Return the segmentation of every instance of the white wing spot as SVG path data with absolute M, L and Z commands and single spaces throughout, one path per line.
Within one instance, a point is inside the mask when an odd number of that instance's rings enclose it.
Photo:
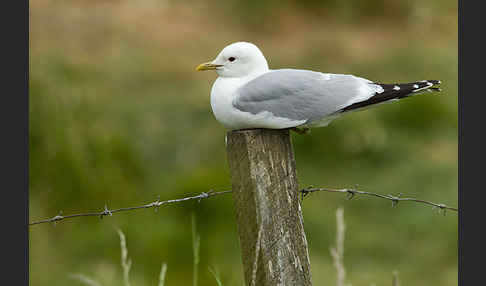
M 383 93 L 384 91 L 383 87 L 379 86 L 380 85 L 375 85 L 376 87 L 376 93 Z
M 427 82 L 428 87 L 429 86 L 432 86 L 433 84 L 434 83 Z
M 414 88 L 418 88 L 420 87 L 416 84 L 414 84 L 413 86 Z
M 400 87 L 396 85 L 395 85 L 393 89 L 396 90 L 400 90 Z

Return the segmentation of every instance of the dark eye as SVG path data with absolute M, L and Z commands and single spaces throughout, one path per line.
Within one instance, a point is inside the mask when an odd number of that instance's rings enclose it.
M 231 62 L 233 62 L 235 59 L 235 57 L 230 57 L 227 59 Z

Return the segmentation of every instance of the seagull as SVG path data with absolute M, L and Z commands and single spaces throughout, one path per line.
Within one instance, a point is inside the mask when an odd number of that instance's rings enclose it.
M 315 71 L 299 69 L 270 69 L 266 59 L 260 49 L 254 44 L 247 42 L 235 42 L 225 47 L 213 61 L 201 64 L 196 67 L 197 71 L 213 70 L 219 75 L 212 86 L 210 97 L 211 107 L 216 120 L 229 130 L 252 129 L 256 128 L 273 129 L 291 129 L 300 134 L 308 132 L 311 127 L 325 127 L 333 120 L 346 113 L 365 109 L 386 102 L 396 101 L 419 93 L 431 91 L 441 91 L 436 85 L 440 84 L 440 80 L 425 80 L 408 83 L 386 84 L 374 82 L 354 75 L 325 73 Z

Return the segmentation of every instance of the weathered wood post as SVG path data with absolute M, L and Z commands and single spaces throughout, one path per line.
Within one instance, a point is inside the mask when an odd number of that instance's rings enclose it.
M 307 242 L 303 226 L 303 221 L 299 198 L 298 184 L 296 174 L 294 153 L 290 138 L 289 130 L 252 129 L 252 130 L 231 131 L 227 133 L 227 151 L 232 183 L 234 205 L 243 263 L 246 286 L 287 285 L 295 285 L 304 286 L 311 285 L 311 276 Z

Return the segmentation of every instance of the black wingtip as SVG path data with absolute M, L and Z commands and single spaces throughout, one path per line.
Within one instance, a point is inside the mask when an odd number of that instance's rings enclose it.
M 367 100 L 355 103 L 344 108 L 339 111 L 343 112 L 355 110 L 385 102 L 405 98 L 417 94 L 430 91 L 431 92 L 439 92 L 442 90 L 434 85 L 442 84 L 440 80 L 423 80 L 415 82 L 396 84 L 389 84 L 373 83 L 382 87 L 383 91 L 376 94 Z

